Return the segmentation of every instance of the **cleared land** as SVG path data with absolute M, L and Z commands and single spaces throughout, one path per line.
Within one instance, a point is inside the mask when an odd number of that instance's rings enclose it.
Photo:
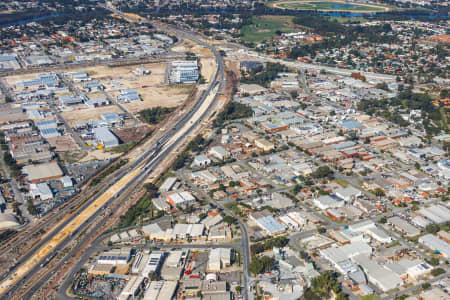
M 292 16 L 275 16 L 269 15 L 267 16 L 252 17 L 252 24 L 246 25 L 241 29 L 242 40 L 246 42 L 252 42 L 257 43 L 261 42 L 265 40 L 271 39 L 276 36 L 278 31 L 286 33 L 293 32 L 297 29 L 295 27 L 296 25 L 292 23 Z
M 105 86 L 107 92 L 109 90 L 114 90 L 118 88 L 124 89 L 127 88 L 136 88 L 144 86 L 154 86 L 164 84 L 164 76 L 166 67 L 166 63 L 155 63 L 153 64 L 147 64 L 117 67 L 99 66 L 88 68 L 79 69 L 73 71 L 83 71 L 88 73 L 93 80 L 97 80 Z M 143 76 L 136 76 L 133 72 L 139 65 L 149 70 L 152 74 Z M 116 82 L 120 83 L 124 86 L 115 85 Z M 84 84 L 80 84 L 81 87 Z
M 95 108 L 90 108 L 77 110 L 62 112 L 61 114 L 65 121 L 72 127 L 76 124 L 90 122 L 101 119 L 101 114 L 111 112 L 122 113 L 119 107 L 113 105 L 108 106 Z
M 114 158 L 121 155 L 119 154 L 121 153 L 116 153 L 108 152 L 107 149 L 102 149 L 104 150 L 97 150 L 89 151 L 88 154 L 78 161 L 81 162 L 85 162 L 93 160 L 102 160 Z
M 385 6 L 373 4 L 362 4 L 354 2 L 337 1 L 333 0 L 329 1 L 313 0 L 298 0 L 294 1 L 281 1 L 275 2 L 271 4 L 272 7 L 284 9 L 303 10 L 331 11 L 340 12 L 352 12 L 369 13 L 387 11 L 392 10 L 392 8 Z
M 171 86 L 154 87 L 134 89 L 141 95 L 142 101 L 136 101 L 122 104 L 129 112 L 134 114 L 142 110 L 158 106 L 169 107 L 174 107 L 179 105 L 184 102 L 191 91 L 194 85 L 169 85 Z M 117 96 L 117 93 L 113 94 Z
M 51 138 L 47 138 L 47 140 L 51 147 L 54 147 L 56 152 L 62 152 L 75 150 L 79 150 L 79 146 L 78 145 L 72 137 L 68 135 L 56 137 Z

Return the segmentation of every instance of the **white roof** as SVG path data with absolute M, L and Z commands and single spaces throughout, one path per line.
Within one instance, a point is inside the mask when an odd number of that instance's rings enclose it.
M 355 262 L 360 265 L 361 265 L 369 280 L 369 281 L 377 286 L 385 292 L 400 286 L 404 283 L 400 276 L 388 269 L 381 266 L 376 262 L 372 260 L 371 261 L 367 255 L 361 255 L 354 257 Z
M 446 207 L 442 205 L 433 205 L 427 208 L 423 208 L 418 211 L 421 214 L 432 221 L 439 224 L 444 223 L 450 221 L 450 210 Z

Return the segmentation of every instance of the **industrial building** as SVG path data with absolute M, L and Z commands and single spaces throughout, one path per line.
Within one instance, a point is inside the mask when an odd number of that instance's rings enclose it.
M 7 213 L 0 213 L 0 229 L 5 229 L 14 227 L 19 225 L 19 223 L 16 218 L 12 215 Z
M 117 98 L 119 101 L 127 103 L 135 101 L 140 101 L 141 99 L 140 95 L 134 90 L 132 89 L 126 89 L 121 91 Z
M 49 162 L 51 163 L 46 163 L 35 165 L 28 165 L 23 167 L 22 170 L 28 181 L 34 183 L 46 181 L 50 180 L 59 179 L 63 176 L 63 172 L 57 163 L 58 162 Z
M 426 234 L 426 235 L 419 237 L 418 241 L 426 247 L 438 253 L 448 260 L 450 257 L 450 247 L 449 243 L 431 234 Z
M 122 118 L 115 112 L 111 112 L 109 113 L 105 113 L 101 115 L 101 119 L 106 122 L 108 126 L 117 126 L 122 124 Z
M 165 254 L 164 252 L 160 251 L 152 251 L 148 258 L 144 267 L 141 274 L 145 277 L 148 277 L 150 273 L 158 273 L 160 269 L 162 261 L 164 260 Z
M 98 258 L 98 264 L 110 264 L 114 265 L 119 264 L 128 264 L 129 261 L 131 257 L 131 248 L 121 248 L 119 249 L 115 249 L 108 251 L 102 253 Z
M 443 205 L 433 205 L 429 207 L 422 208 L 417 212 L 434 223 L 441 224 L 450 221 L 450 210 L 446 207 Z
M 174 208 L 178 207 L 176 206 L 182 207 L 186 207 L 186 206 L 194 204 L 196 200 L 194 196 L 189 192 L 185 191 L 179 193 L 178 192 L 170 194 L 167 197 L 167 202 Z
M 250 215 L 250 219 L 254 221 L 266 234 L 271 235 L 275 235 L 283 232 L 286 230 L 286 226 L 276 220 L 273 216 L 269 215 L 261 215 L 257 213 L 255 213 Z
M 214 157 L 221 160 L 226 159 L 230 157 L 230 153 L 224 148 L 221 146 L 214 146 L 216 147 L 212 147 L 209 151 L 209 154 Z
M 112 147 L 119 145 L 119 141 L 118 139 L 108 128 L 104 127 L 98 127 L 93 129 L 93 132 L 97 141 L 102 144 L 105 148 Z
M 220 272 L 221 268 L 227 267 L 231 265 L 231 249 L 227 248 L 215 248 L 210 250 L 208 261 L 207 270 L 209 272 Z
M 159 189 L 162 192 L 167 192 L 171 190 L 174 187 L 175 183 L 179 180 L 175 177 L 168 177 L 163 183 Z
M 51 190 L 47 184 L 45 183 L 40 183 L 36 184 L 32 183 L 31 185 L 30 183 L 30 193 L 33 199 L 38 197 L 42 200 L 48 200 L 53 198 L 53 194 Z
M 144 294 L 143 298 L 141 299 L 146 300 L 170 300 L 172 299 L 177 287 L 177 282 L 175 281 L 151 281 L 150 285 Z
M 140 276 L 132 276 L 120 294 L 118 298 L 120 300 L 127 300 L 131 298 L 134 298 L 140 291 L 143 286 L 143 283 L 145 278 Z
M 170 81 L 173 83 L 194 83 L 199 79 L 198 65 L 197 61 L 175 61 L 171 63 Z

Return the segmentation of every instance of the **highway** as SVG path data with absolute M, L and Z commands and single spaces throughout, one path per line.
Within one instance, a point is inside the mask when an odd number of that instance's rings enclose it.
M 101 192 L 90 202 L 81 208 L 78 212 L 62 223 L 55 230 L 56 234 L 48 235 L 40 243 L 41 247 L 25 256 L 11 275 L 0 283 L 0 295 L 8 294 L 13 300 L 13 292 L 22 285 L 24 281 L 38 271 L 42 262 L 47 263 L 80 232 L 98 217 L 103 208 L 109 205 L 123 193 L 127 192 L 130 186 L 136 186 L 132 183 L 143 183 L 156 167 L 160 165 L 167 155 L 180 146 L 182 141 L 200 124 L 213 106 L 222 86 L 224 71 L 224 63 L 218 51 L 213 47 L 199 39 L 192 33 L 189 33 L 174 29 L 176 34 L 190 39 L 211 50 L 216 58 L 217 68 L 214 78 L 190 111 L 168 131 L 159 140 L 154 147 L 146 151 L 138 158 L 124 168 L 125 172 L 120 172 L 115 178 L 114 183 Z M 161 25 L 157 27 L 164 29 Z

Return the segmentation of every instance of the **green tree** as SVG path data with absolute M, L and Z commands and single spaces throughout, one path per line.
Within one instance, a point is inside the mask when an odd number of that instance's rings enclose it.
M 260 274 L 266 272 L 271 271 L 275 266 L 273 258 L 267 256 L 263 256 L 259 258 L 253 257 L 249 267 L 250 272 L 254 274 Z
M 434 277 L 441 276 L 439 275 L 445 274 L 445 270 L 442 268 L 436 268 L 432 270 L 431 273 Z
M 313 172 L 311 174 L 312 177 L 317 179 L 319 178 L 323 178 L 329 176 L 330 176 L 333 174 L 333 170 L 332 170 L 327 166 L 321 166 L 318 168 Z
M 27 202 L 27 209 L 31 215 L 36 215 L 38 214 L 38 210 L 37 209 L 33 203 L 34 202 L 30 199 L 28 199 Z
M 431 224 L 426 226 L 426 231 L 429 233 L 433 234 L 437 233 L 440 229 L 439 225 L 435 224 Z

